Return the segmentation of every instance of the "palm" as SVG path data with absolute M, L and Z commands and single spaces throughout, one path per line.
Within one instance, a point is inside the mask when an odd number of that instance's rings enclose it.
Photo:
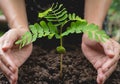
M 30 44 L 26 46 L 21 49 L 18 48 L 20 47 L 13 47 L 5 52 L 6 53 L 6 57 L 7 55 L 9 59 L 10 58 L 17 67 L 20 67 L 26 60 L 30 55 L 30 54 L 32 50 L 32 44 Z
M 103 65 L 103 63 L 106 63 L 104 62 L 110 58 L 107 56 L 106 55 L 103 48 L 102 49 L 102 45 L 101 47 L 100 44 L 96 42 L 92 43 L 94 42 L 91 43 L 94 45 L 88 46 L 84 44 L 83 44 L 82 48 L 83 52 L 86 57 L 93 65 L 96 69 L 97 69 Z
M 90 40 L 89 38 L 88 40 L 88 37 L 84 35 L 83 37 L 82 46 L 82 50 L 85 56 L 92 64 L 97 71 L 98 75 L 97 76 L 97 80 L 98 84 L 103 84 L 105 81 L 112 73 L 115 69 L 120 58 L 119 56 L 120 50 L 120 45 L 115 41 L 111 39 L 108 40 L 104 43 L 102 43 Z
M 32 44 L 27 45 L 20 49 L 18 45 L 15 45 L 15 41 L 19 39 L 27 30 L 21 29 L 12 29 L 10 30 L 3 35 L 0 39 L 0 55 L 1 53 L 0 68 L 1 70 L 6 76 L 10 82 L 12 84 L 16 84 L 18 77 L 18 69 L 27 59 L 30 55 L 32 50 Z

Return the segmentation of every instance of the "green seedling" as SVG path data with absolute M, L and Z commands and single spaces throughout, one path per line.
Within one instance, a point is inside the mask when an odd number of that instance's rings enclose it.
M 93 40 L 105 42 L 104 41 L 109 38 L 103 30 L 99 30 L 99 27 L 97 25 L 93 24 L 89 24 L 86 20 L 82 19 L 74 13 L 71 13 L 73 14 L 67 12 L 66 8 L 63 7 L 63 4 L 61 4 L 55 3 L 57 4 L 52 4 L 52 6 L 48 9 L 43 12 L 38 14 L 38 16 L 41 20 L 40 23 L 36 23 L 32 25 L 29 26 L 30 30 L 30 31 L 25 33 L 20 40 L 17 41 L 16 44 L 19 44 L 21 48 L 30 43 L 36 41 L 37 38 L 48 37 L 48 39 L 52 39 L 54 36 L 55 38 L 60 40 L 60 44 L 59 45 L 56 49 L 57 51 L 60 55 L 60 77 L 62 77 L 62 62 L 63 56 L 66 51 L 66 50 L 63 45 L 63 37 L 70 35 L 68 34 L 78 33 L 76 34 L 83 33 L 87 34 L 89 38 Z M 66 28 L 65 27 L 66 23 L 67 24 L 69 23 L 70 25 L 66 27 Z M 65 31 L 63 31 L 63 28 L 65 28 Z M 44 18 L 44 20 L 41 19 Z

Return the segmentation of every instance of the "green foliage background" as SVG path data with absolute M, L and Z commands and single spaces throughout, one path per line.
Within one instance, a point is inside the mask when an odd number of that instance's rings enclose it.
M 107 29 L 106 27 L 107 32 L 111 37 L 112 35 L 112 39 L 113 38 L 120 43 L 120 0 L 113 0 L 113 1 L 109 10 L 108 13 L 107 20 L 108 18 L 107 27 Z
M 120 0 L 113 0 L 113 1 L 111 5 L 110 10 L 119 11 L 120 11 Z
M 0 15 L 3 15 L 1 9 L 0 11 Z

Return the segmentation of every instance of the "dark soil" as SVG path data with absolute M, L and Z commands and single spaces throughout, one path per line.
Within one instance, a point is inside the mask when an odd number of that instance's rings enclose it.
M 48 49 L 44 49 L 40 47 L 36 46 L 34 46 L 33 51 L 30 57 L 24 64 L 20 69 L 19 72 L 19 77 L 18 84 L 97 84 L 96 81 L 96 71 L 86 58 L 84 56 L 81 51 L 80 46 L 74 46 L 67 48 L 67 53 L 64 55 L 63 60 L 63 76 L 61 79 L 59 76 L 59 56 L 54 49 L 50 50 Z M 106 82 L 105 84 L 120 84 L 120 61 L 117 68 L 111 76 Z M 0 77 L 0 84 L 9 84 L 7 80 L 4 75 L 3 76 L 1 72 Z

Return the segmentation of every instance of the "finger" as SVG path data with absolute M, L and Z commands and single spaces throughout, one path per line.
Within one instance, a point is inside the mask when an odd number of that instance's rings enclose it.
M 10 77 L 13 73 L 12 74 L 11 70 L 9 70 L 9 68 L 4 65 L 5 64 L 0 61 L 0 68 L 1 70 L 8 79 L 13 79 Z
M 102 69 L 100 67 L 97 71 L 98 75 L 97 73 L 97 79 L 96 80 L 98 84 L 102 84 L 102 75 L 103 77 Z
M 100 70 L 98 72 L 97 79 L 96 79 L 98 84 L 104 84 L 103 80 L 104 78 L 104 72 L 103 74 L 101 67 Z
M 108 59 L 108 60 L 102 67 L 102 69 L 103 73 L 107 72 L 110 68 L 111 66 L 115 64 L 118 60 L 119 59 Z
M 15 84 L 17 84 L 18 76 L 18 67 L 17 70 L 15 74 L 15 78 L 17 78 L 12 82 Z
M 114 53 L 115 54 L 113 50 L 114 50 L 114 47 L 110 39 L 105 42 L 102 42 L 101 44 L 104 49 L 106 55 L 110 57 L 110 58 L 114 57 Z
M 0 67 L 2 71 L 8 80 L 9 80 L 10 84 L 17 84 L 18 74 L 18 68 L 15 73 L 13 73 L 8 69 L 10 68 L 7 68 L 2 62 L 0 65 L 2 67 Z
M 115 69 L 117 65 L 117 63 L 113 65 L 106 73 L 102 73 L 102 70 L 100 70 L 98 75 L 97 78 L 97 82 L 101 83 L 99 84 L 104 84 L 104 83 L 110 76 Z
M 1 52 L 1 54 L 0 58 L 3 64 L 7 67 L 14 73 L 17 69 L 16 65 L 13 63 L 9 56 L 6 55 L 8 54 Z
M 114 45 L 114 50 L 115 56 L 112 58 L 108 58 L 107 62 L 102 66 L 103 73 L 104 72 L 105 72 L 113 65 L 117 62 L 118 62 L 120 58 L 119 54 L 120 50 L 119 52 L 119 47 L 116 45 Z
M 15 75 L 11 75 L 12 80 L 8 81 L 11 83 L 9 84 L 17 84 L 18 76 L 18 68 L 17 71 L 13 74 Z
M 17 34 L 16 36 L 15 31 L 13 34 L 12 30 L 7 31 L 10 32 L 4 37 L 6 38 L 3 42 L 2 50 L 5 51 L 6 51 L 11 48 L 12 48 L 14 43 L 17 39 Z
M 99 60 L 98 60 L 92 65 L 94 66 L 96 70 L 100 68 L 106 61 L 106 58 L 108 57 L 102 56 L 98 56 L 100 57 Z

